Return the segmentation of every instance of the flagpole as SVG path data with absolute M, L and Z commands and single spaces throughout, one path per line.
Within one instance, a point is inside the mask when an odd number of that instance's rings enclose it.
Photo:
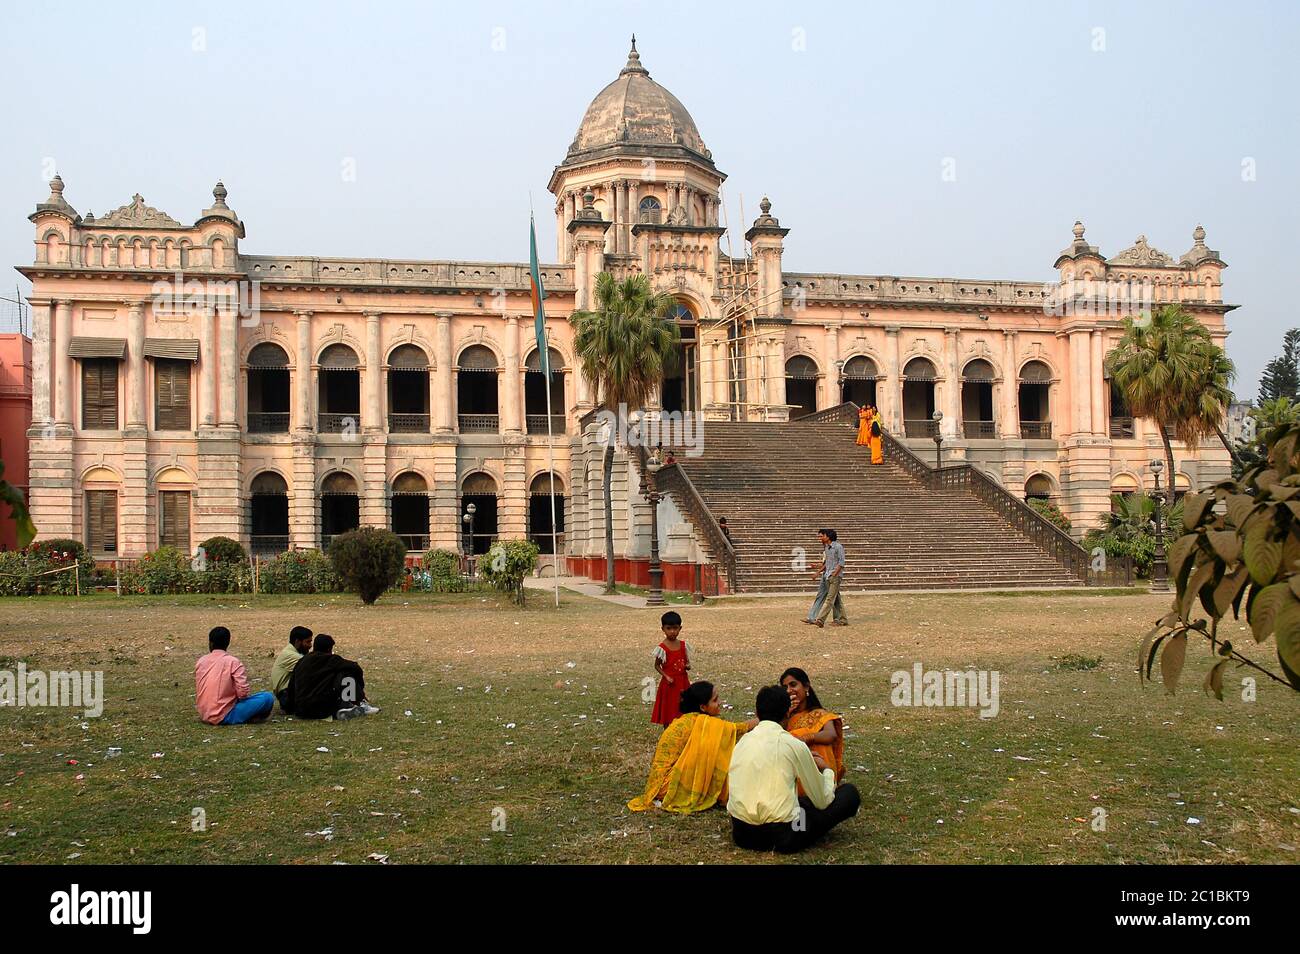
M 559 564 L 561 556 L 559 555 L 555 497 L 555 470 L 553 441 L 551 385 L 551 372 L 548 354 L 543 358 L 546 371 L 546 403 L 547 411 L 548 465 L 550 476 L 550 510 L 552 525 L 553 574 L 554 584 L 555 606 L 560 607 Z

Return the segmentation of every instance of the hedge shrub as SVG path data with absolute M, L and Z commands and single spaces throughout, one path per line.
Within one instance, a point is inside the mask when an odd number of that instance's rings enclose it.
M 366 605 L 371 605 L 388 589 L 397 583 L 403 574 L 407 548 L 397 535 L 388 530 L 374 527 L 362 527 L 333 538 L 328 549 L 328 554 L 338 576 L 349 591 L 356 592 Z
M 77 593 L 77 583 L 73 572 L 43 574 L 47 571 L 77 565 L 81 591 L 88 592 L 93 588 L 95 569 L 94 562 L 80 542 L 68 539 L 51 539 L 34 542 L 21 550 L 0 552 L 0 595 L 14 595 L 21 596 L 59 594 L 65 595 Z
M 495 588 L 510 595 L 516 603 L 523 605 L 525 601 L 524 578 L 535 570 L 540 550 L 534 542 L 522 540 L 496 541 L 477 564 L 481 574 Z
M 339 592 L 343 587 L 330 559 L 319 550 L 296 550 L 283 553 L 260 566 L 259 577 L 259 588 L 261 592 L 279 594 L 301 594 Z
M 431 590 L 438 592 L 463 592 L 467 587 L 467 582 L 460 572 L 460 555 L 454 551 L 440 549 L 426 551 L 421 560 L 421 567 L 428 574 Z

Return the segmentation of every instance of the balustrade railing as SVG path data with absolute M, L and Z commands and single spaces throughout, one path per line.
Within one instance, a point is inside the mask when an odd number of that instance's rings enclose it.
M 548 433 L 548 416 L 544 414 L 540 415 L 528 414 L 526 418 L 527 433 L 531 435 L 544 435 Z M 566 416 L 562 414 L 550 415 L 550 432 L 554 434 L 564 434 L 566 430 Z
M 290 412 L 248 412 L 248 433 L 287 433 L 289 429 L 290 417 Z
M 1020 424 L 1021 439 L 1051 439 L 1052 435 L 1052 425 L 1050 421 L 1032 421 L 1022 420 Z
M 360 430 L 360 412 L 340 413 L 330 413 L 320 412 L 318 416 L 318 433 L 343 433 L 347 431 L 355 433 Z
M 463 433 L 497 433 L 500 428 L 500 414 L 458 414 L 458 421 L 459 430 Z
M 964 436 L 968 439 L 993 439 L 997 437 L 995 421 L 968 421 L 963 421 Z
M 937 421 L 928 418 L 924 419 L 904 420 L 904 433 L 907 438 L 933 438 L 938 432 L 939 425 Z
M 429 433 L 430 415 L 426 413 L 415 413 L 389 412 L 388 417 L 389 431 L 393 433 Z

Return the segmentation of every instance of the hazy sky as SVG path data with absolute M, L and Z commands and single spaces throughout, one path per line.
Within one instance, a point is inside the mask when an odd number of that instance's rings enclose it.
M 0 260 L 31 263 L 33 231 L 26 217 L 48 194 L 47 170 L 56 166 L 74 208 L 103 214 L 140 192 L 148 203 L 189 224 L 208 205 L 218 177 L 248 229 L 245 253 L 525 261 L 530 190 L 544 259 L 554 259 L 554 206 L 545 186 L 591 99 L 622 67 L 633 30 L 646 68 L 688 107 L 723 173 L 730 225 L 753 218 L 764 192 L 789 233 L 784 262 L 788 270 L 1048 281 L 1076 217 L 1108 257 L 1140 235 L 1176 258 L 1189 249 L 1198 221 L 1226 261 L 1224 298 L 1243 307 L 1228 316 L 1238 395 L 1254 397 L 1260 370 L 1298 319 L 1285 312 L 1297 244 L 1300 3 L 1269 3 L 761 3 L 301 3 L 117 3 L 10 6 L 1 38 Z M 956 182 L 940 175 L 948 158 L 955 160 Z M 15 272 L 0 291 L 12 297 Z

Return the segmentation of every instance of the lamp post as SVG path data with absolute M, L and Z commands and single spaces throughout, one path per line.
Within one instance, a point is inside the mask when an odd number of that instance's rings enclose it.
M 941 428 L 941 424 L 943 417 L 943 412 L 937 409 L 932 413 L 932 419 L 934 423 L 934 432 L 933 437 L 936 448 L 936 460 L 935 471 L 942 470 L 941 453 L 942 437 Z
M 839 359 L 835 363 L 837 374 L 837 388 L 838 396 L 840 400 L 835 403 L 843 403 L 846 399 L 844 395 L 844 368 L 846 363 L 843 359 Z
M 1155 481 L 1155 489 L 1153 495 L 1155 531 L 1155 547 L 1152 571 L 1151 592 L 1167 592 L 1170 588 L 1167 576 L 1167 567 L 1162 528 L 1161 507 L 1164 495 L 1161 489 L 1160 478 L 1164 462 L 1158 458 L 1151 461 L 1150 465 Z
M 657 474 L 663 466 L 660 448 L 656 447 L 646 462 L 646 475 L 643 484 L 642 491 L 650 505 L 651 519 L 651 542 L 649 576 L 649 589 L 647 595 L 647 606 L 660 606 L 665 604 L 662 588 L 663 571 L 659 556 L 657 506 L 662 496 L 657 490 L 655 479 Z
M 474 535 L 473 531 L 474 517 L 477 509 L 475 503 L 471 502 L 466 505 L 464 514 L 462 516 L 462 521 L 466 528 L 466 552 L 467 558 L 472 559 L 474 554 Z

